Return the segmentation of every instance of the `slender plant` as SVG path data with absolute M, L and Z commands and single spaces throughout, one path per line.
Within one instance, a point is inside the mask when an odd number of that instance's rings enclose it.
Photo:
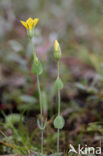
M 43 156 L 43 150 L 44 134 L 44 130 L 46 126 L 47 120 L 47 118 L 44 123 L 43 121 L 43 108 L 41 96 L 43 95 L 41 95 L 40 82 L 40 74 L 42 74 L 43 70 L 43 69 L 42 65 L 37 56 L 35 52 L 34 47 L 32 40 L 34 36 L 34 29 L 39 20 L 38 18 L 32 19 L 33 18 L 29 18 L 25 23 L 25 21 L 21 21 L 22 25 L 26 28 L 28 37 L 29 37 L 32 49 L 33 58 L 32 71 L 36 76 L 37 80 L 37 85 L 39 97 L 40 109 L 40 122 L 38 119 L 37 122 L 38 126 L 41 131 L 41 155 Z
M 61 97 L 60 92 L 63 87 L 63 83 L 60 77 L 60 72 L 59 71 L 60 67 L 59 69 L 60 63 L 61 53 L 61 49 L 59 44 L 57 40 L 55 40 L 54 45 L 54 56 L 56 60 L 57 64 L 57 78 L 54 84 L 56 89 L 57 89 L 58 97 L 58 114 L 55 119 L 54 122 L 54 126 L 57 130 L 57 153 L 61 152 L 60 151 L 60 146 L 59 148 L 60 140 L 60 128 L 61 130 L 64 126 L 64 120 L 62 116 L 60 111 L 61 105 Z

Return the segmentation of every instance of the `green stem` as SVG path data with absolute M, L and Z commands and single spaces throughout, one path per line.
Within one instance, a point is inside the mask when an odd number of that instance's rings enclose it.
M 61 106 L 60 101 L 61 101 L 60 94 L 60 90 L 58 90 L 58 115 L 60 115 L 60 104 Z
M 57 64 L 58 68 L 58 78 L 59 76 L 59 60 Z
M 42 120 L 43 112 L 42 108 L 41 95 L 40 84 L 39 75 L 37 75 L 37 84 L 39 96 L 40 105 L 40 109 L 41 119 L 41 124 L 43 120 L 43 118 Z
M 31 38 L 30 40 L 32 48 L 32 52 L 34 56 L 35 58 L 36 56 L 36 54 L 34 50 L 34 46 Z
M 41 94 L 40 85 L 39 76 L 37 74 L 37 84 L 39 96 L 40 105 L 40 109 L 41 119 L 41 125 L 43 128 L 43 111 L 41 98 Z M 42 156 L 43 156 L 43 148 L 44 136 L 44 132 L 45 131 L 41 130 L 41 152 Z
M 39 97 L 40 107 L 41 123 L 42 128 L 43 126 L 43 111 L 41 97 L 41 93 L 40 84 L 39 75 L 37 75 L 37 85 Z M 42 156 L 43 156 L 43 149 L 44 135 L 44 130 L 41 130 L 41 152 Z M 31 38 L 30 40 L 32 48 L 32 52 L 34 56 L 35 58 L 36 56 L 36 52 L 35 54 L 33 43 Z
M 59 153 L 59 146 L 60 134 L 60 130 L 58 128 L 57 133 L 57 153 Z
M 42 156 L 43 156 L 43 149 L 44 137 L 44 132 L 45 131 L 41 130 L 41 152 Z
M 58 128 L 57 133 L 57 153 L 59 153 L 59 149 L 61 148 L 59 146 L 60 142 L 59 144 L 60 140 L 60 130 Z M 60 115 L 60 104 L 61 106 L 60 101 L 61 101 L 60 90 L 58 90 L 58 115 Z M 58 78 L 59 76 L 59 60 L 57 64 L 58 68 Z
M 61 99 L 60 94 L 60 90 L 58 90 L 58 115 L 60 115 L 60 106 L 61 104 L 60 103 Z M 57 64 L 58 68 L 58 78 L 59 76 L 59 60 Z

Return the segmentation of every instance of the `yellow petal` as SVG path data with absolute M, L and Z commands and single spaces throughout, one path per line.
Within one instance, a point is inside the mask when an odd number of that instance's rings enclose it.
M 26 22 L 28 25 L 32 23 L 33 23 L 33 19 L 31 17 L 27 19 Z
M 58 51 L 59 45 L 58 41 L 56 40 L 55 39 L 54 46 L 55 51 Z
M 33 19 L 31 18 L 29 18 L 26 22 L 30 30 L 32 30 L 33 24 Z
M 20 21 L 23 26 L 27 29 L 28 29 L 27 23 L 24 21 Z
M 39 20 L 39 18 L 35 18 L 33 21 L 33 26 L 35 27 L 37 24 Z

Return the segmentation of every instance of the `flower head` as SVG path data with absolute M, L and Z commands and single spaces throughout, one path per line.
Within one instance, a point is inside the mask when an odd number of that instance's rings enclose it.
M 20 21 L 22 25 L 26 28 L 28 35 L 30 38 L 33 37 L 34 31 L 34 29 L 37 24 L 39 20 L 38 18 L 32 19 L 31 17 L 27 19 L 25 23 L 25 21 Z
M 54 44 L 54 48 L 56 52 L 57 52 L 59 48 L 59 44 L 57 40 L 55 40 Z
M 38 18 L 32 19 L 33 18 L 28 18 L 25 23 L 25 21 L 20 21 L 24 27 L 28 30 L 28 29 L 32 30 L 34 27 L 35 29 L 35 27 L 39 20 Z
M 56 40 L 55 39 L 54 46 L 54 56 L 58 61 L 61 57 L 61 49 L 58 41 Z

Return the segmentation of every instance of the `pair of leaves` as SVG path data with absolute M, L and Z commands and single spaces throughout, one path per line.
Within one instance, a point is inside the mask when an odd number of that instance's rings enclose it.
M 64 118 L 60 115 L 59 115 L 55 118 L 54 123 L 54 127 L 58 129 L 62 129 L 63 128 L 65 123 Z
M 35 63 L 35 61 L 32 65 L 32 71 L 35 75 L 39 75 L 43 72 L 43 68 L 41 62 Z
M 54 86 L 57 90 L 61 90 L 63 87 L 63 83 L 61 79 L 59 78 L 61 77 L 57 77 L 56 82 L 55 80 Z

